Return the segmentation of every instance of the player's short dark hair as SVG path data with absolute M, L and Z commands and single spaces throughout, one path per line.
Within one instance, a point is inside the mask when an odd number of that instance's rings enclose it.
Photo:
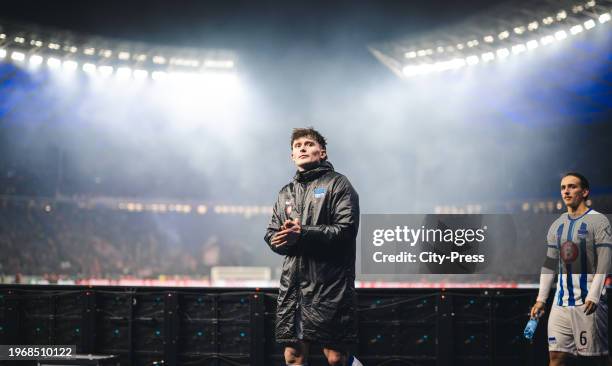
M 325 137 L 312 127 L 305 128 L 294 128 L 291 136 L 290 147 L 293 148 L 293 142 L 297 139 L 304 137 L 309 137 L 317 141 L 323 150 L 327 150 L 326 147 L 327 142 Z M 327 153 L 325 157 L 323 160 L 327 160 Z
M 568 176 L 573 176 L 579 179 L 581 188 L 583 189 L 590 190 L 590 185 L 588 180 L 585 176 L 580 173 L 576 172 L 568 172 L 563 175 L 562 179 Z M 589 194 L 586 198 L 588 199 Z

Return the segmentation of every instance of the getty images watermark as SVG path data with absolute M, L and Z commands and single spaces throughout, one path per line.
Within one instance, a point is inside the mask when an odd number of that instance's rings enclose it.
M 361 274 L 481 274 L 521 276 L 528 275 L 539 275 L 547 249 L 547 234 L 551 225 L 562 213 L 557 214 L 509 214 L 463 215 L 454 214 L 442 215 L 415 215 L 370 214 L 362 215 L 361 240 Z M 580 266 L 579 260 L 573 266 Z

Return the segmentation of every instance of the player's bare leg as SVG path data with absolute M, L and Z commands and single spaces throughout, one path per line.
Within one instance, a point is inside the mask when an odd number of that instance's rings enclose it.
M 575 357 L 571 354 L 566 352 L 550 351 L 549 354 L 550 361 L 549 366 L 571 366 L 575 364 Z
M 301 365 L 305 365 L 307 361 L 308 356 L 309 344 L 307 343 L 302 342 L 286 346 L 284 352 L 285 363 L 288 365 L 294 365 L 296 366 Z

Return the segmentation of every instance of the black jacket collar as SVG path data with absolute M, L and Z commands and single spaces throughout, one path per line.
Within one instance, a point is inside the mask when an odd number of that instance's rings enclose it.
M 307 170 L 300 172 L 301 171 L 296 172 L 295 177 L 294 175 L 294 180 L 298 182 L 303 183 L 309 182 L 317 178 L 330 171 L 334 170 L 333 166 L 330 162 L 326 161 L 322 161 L 315 165 L 314 165 Z

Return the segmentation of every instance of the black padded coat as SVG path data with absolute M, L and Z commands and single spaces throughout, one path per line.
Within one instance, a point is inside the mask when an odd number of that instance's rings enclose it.
M 322 162 L 306 172 L 298 172 L 292 181 L 281 189 L 274 207 L 272 217 L 264 239 L 273 251 L 284 256 L 277 303 L 276 338 L 278 343 L 292 343 L 301 340 L 320 343 L 324 346 L 335 346 L 355 343 L 357 339 L 356 321 L 355 274 L 356 239 L 359 223 L 359 204 L 358 195 L 346 177 L 334 171 L 333 166 L 327 162 Z M 270 244 L 271 239 L 286 219 L 299 218 L 302 226 L 300 237 L 294 245 L 275 247 Z

